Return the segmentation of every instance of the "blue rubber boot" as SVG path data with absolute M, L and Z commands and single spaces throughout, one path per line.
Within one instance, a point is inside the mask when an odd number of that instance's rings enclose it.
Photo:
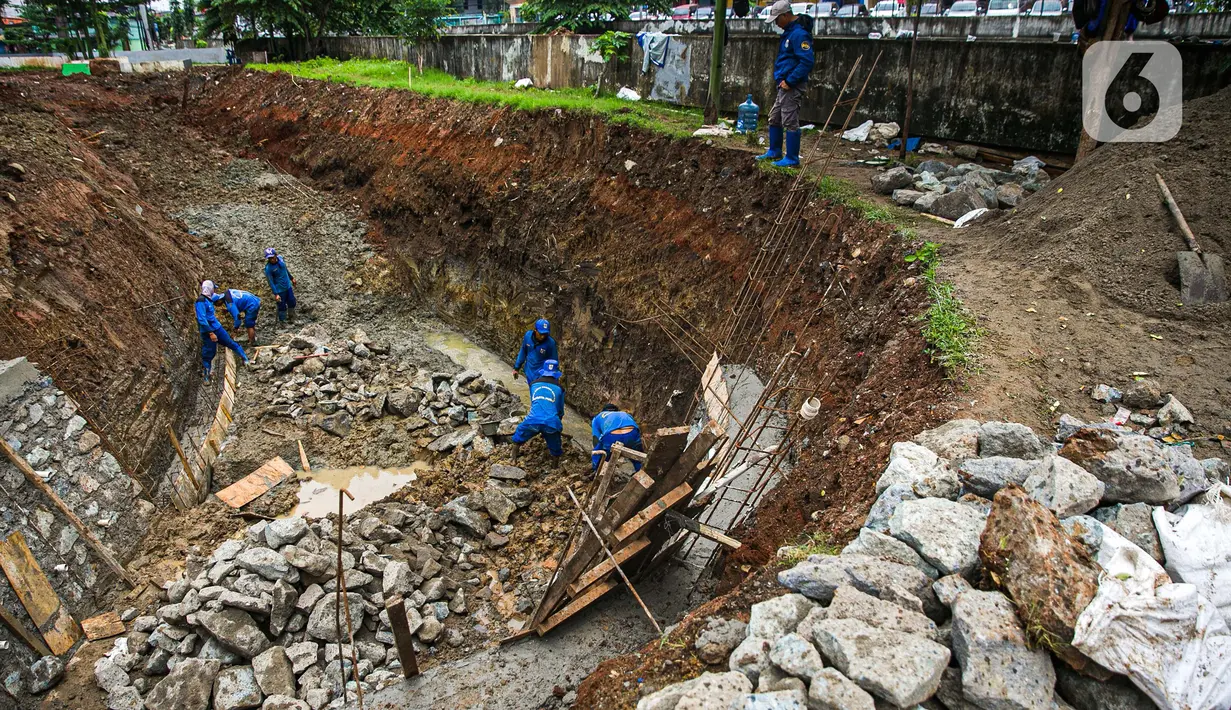
M 777 160 L 783 157 L 782 150 L 784 133 L 781 126 L 774 126 L 772 125 L 768 127 L 769 139 L 769 146 L 767 152 L 756 157 L 756 160 Z
M 799 156 L 801 137 L 801 131 L 790 131 L 785 133 L 786 152 L 786 156 L 772 164 L 777 167 L 797 167 L 800 165 Z

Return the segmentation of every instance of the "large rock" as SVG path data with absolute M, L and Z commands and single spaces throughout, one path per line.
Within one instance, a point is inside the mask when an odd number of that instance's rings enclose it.
M 950 651 L 942 645 L 913 634 L 877 629 L 855 619 L 827 619 L 817 623 L 813 632 L 824 657 L 838 670 L 866 691 L 900 707 L 910 707 L 930 698 L 935 693 L 950 657 Z
M 1084 668 L 1090 660 L 1071 646 L 1076 619 L 1094 597 L 1098 587 L 1099 569 L 1086 547 L 1068 535 L 1053 514 L 1018 487 L 1010 485 L 997 494 L 981 539 L 979 556 L 991 577 L 1011 598 L 1032 642 L 1041 643 L 1076 669 Z
M 228 608 L 218 612 L 201 611 L 196 614 L 197 622 L 214 638 L 223 646 L 246 658 L 251 658 L 261 653 L 271 646 L 271 642 L 249 614 L 237 608 Z
M 1040 459 L 1053 449 L 1044 442 L 1028 427 L 1021 424 L 994 421 L 985 423 L 979 429 L 979 453 L 980 457 L 1001 456 L 1022 459 Z
M 942 458 L 953 460 L 961 460 L 977 456 L 980 422 L 972 419 L 956 419 L 930 430 L 924 431 L 913 438 L 914 442 L 927 448 Z
M 284 580 L 279 580 L 274 584 L 269 622 L 270 633 L 276 637 L 282 633 L 295 610 L 295 606 L 298 599 L 298 593 L 295 588 Z
M 810 639 L 804 637 L 796 633 L 790 633 L 778 639 L 770 650 L 770 660 L 779 668 L 791 675 L 809 681 L 824 667 L 820 654 Z
M 213 710 L 239 710 L 260 707 L 264 697 L 257 683 L 251 666 L 235 666 L 221 671 L 216 677 L 213 687 Z
M 841 555 L 858 555 L 886 560 L 914 567 L 929 577 L 935 579 L 940 576 L 936 568 L 922 559 L 917 552 L 904 542 L 885 534 L 866 528 L 861 528 L 858 537 L 841 551 Z
M 292 663 L 285 648 L 280 646 L 275 646 L 252 659 L 252 669 L 255 675 L 256 681 L 263 693 L 268 696 L 279 695 L 285 695 L 294 696 L 296 689 L 295 677 Z
M 956 220 L 973 210 L 987 208 L 986 201 L 976 188 L 966 185 L 962 185 L 952 192 L 941 195 L 932 203 L 929 212 L 945 219 Z
M 763 671 L 772 666 L 769 654 L 773 644 L 771 640 L 755 636 L 749 636 L 732 651 L 727 662 L 731 671 L 743 674 L 754 684 L 758 681 Z
M 1027 195 L 1025 189 L 1016 183 L 1007 183 L 997 186 L 994 193 L 999 207 L 1003 209 L 1012 209 L 1018 207 Z
M 932 565 L 942 574 L 971 574 L 977 569 L 979 541 L 985 522 L 984 516 L 974 507 L 938 498 L 926 498 L 914 501 L 904 501 L 897 509 L 890 521 L 890 534 L 914 548 L 926 562 Z
M 876 490 L 879 495 L 891 486 L 899 484 L 909 485 L 914 493 L 920 497 L 956 498 L 961 490 L 957 475 L 948 464 L 929 449 L 911 442 L 896 442 L 891 449 L 889 463 L 877 483 Z
M 732 702 L 726 710 L 808 710 L 807 695 L 804 688 L 791 688 L 781 690 L 760 692 L 749 694 Z
M 906 188 L 912 185 L 914 178 L 909 169 L 903 166 L 898 166 L 879 173 L 874 173 L 870 178 L 872 186 L 875 192 L 887 195 L 898 189 Z
M 382 591 L 386 598 L 398 593 L 404 596 L 409 595 L 416 589 L 418 584 L 422 581 L 421 577 L 412 571 L 408 563 L 400 560 L 390 560 L 384 571 L 382 579 Z
M 841 586 L 851 585 L 860 591 L 884 599 L 895 587 L 905 590 L 920 600 L 927 615 L 934 619 L 946 613 L 932 591 L 930 578 L 913 567 L 878 559 L 854 555 L 828 556 L 812 555 L 807 560 L 778 573 L 778 581 L 783 586 L 824 604 L 830 603 L 836 590 Z
M 468 529 L 480 538 L 484 536 L 491 530 L 491 524 L 489 520 L 467 506 L 461 497 L 448 502 L 440 509 L 440 514 L 446 521 Z
M 340 640 L 335 619 L 335 610 L 338 604 L 338 594 L 327 594 L 319 600 L 313 608 L 307 623 L 307 632 L 310 637 L 323 641 L 336 643 Z M 364 616 L 364 601 L 361 594 L 347 591 L 346 595 L 350 613 L 351 629 L 357 629 L 362 625 Z M 341 619 L 341 634 L 346 637 L 347 631 L 345 613 Z
M 1159 406 L 1162 396 L 1162 388 L 1156 380 L 1146 378 L 1146 379 L 1135 380 L 1122 389 L 1121 403 L 1127 408 L 1140 410 L 1145 409 L 1153 409 Z
M 328 433 L 341 438 L 347 437 L 351 431 L 353 424 L 353 418 L 346 410 L 342 410 L 330 415 L 324 415 L 319 413 L 313 416 L 312 423 L 316 426 Z
M 1047 651 L 1041 648 L 1029 649 L 1025 634 L 1011 603 L 1002 593 L 971 590 L 959 595 L 953 606 L 952 647 L 961 669 L 962 688 L 966 698 L 985 710 L 1051 710 L 1056 674 Z
M 42 693 L 60 682 L 65 670 L 65 664 L 57 656 L 43 656 L 34 662 L 30 668 L 32 681 L 31 692 L 35 694 Z
M 801 594 L 787 594 L 752 605 L 750 613 L 750 619 L 747 629 L 748 636 L 768 639 L 772 641 L 794 631 L 798 625 L 815 606 L 808 598 Z
M 309 530 L 308 523 L 303 517 L 293 516 L 270 521 L 265 530 L 265 538 L 269 547 L 276 549 L 288 544 L 293 544 L 300 540 Z
M 302 641 L 286 647 L 287 655 L 291 662 L 293 674 L 300 675 L 311 666 L 317 663 L 320 658 L 320 644 L 310 641 Z
M 717 708 L 727 709 L 734 701 L 753 691 L 752 683 L 742 673 L 728 672 L 726 673 L 706 673 L 699 677 L 693 685 L 683 693 L 675 707 L 675 710 L 713 710 Z
M 747 625 L 741 621 L 725 619 L 717 617 L 710 617 L 707 621 L 705 626 L 699 634 L 694 644 L 699 658 L 710 665 L 721 664 L 727 661 L 731 652 L 747 635 Z
M 285 578 L 291 570 L 291 565 L 284 556 L 273 550 L 265 547 L 253 547 L 239 554 L 236 559 L 236 563 L 241 567 L 272 581 Z
M 1180 494 L 1180 482 L 1166 450 L 1150 437 L 1126 432 L 1103 429 L 1082 428 L 1067 440 L 1060 454 L 1092 474 L 1105 484 L 1103 503 L 1129 503 L 1142 502 L 1154 505 L 1166 504 Z
M 911 189 L 894 189 L 891 198 L 896 205 L 906 207 L 914 205 L 917 200 L 925 194 L 924 192 Z
M 813 710 L 875 710 L 875 701 L 866 691 L 834 668 L 825 668 L 814 677 L 809 687 L 809 707 Z
M 1085 513 L 1097 506 L 1104 493 L 1105 485 L 1091 473 L 1063 457 L 1048 454 L 1022 485 L 1028 494 L 1061 518 Z
M 336 560 L 332 560 L 326 555 L 314 553 L 294 545 L 288 545 L 281 549 L 281 554 L 288 564 L 314 577 L 328 576 L 336 570 Z
M 145 707 L 149 710 L 205 710 L 209 707 L 214 684 L 220 668 L 220 661 L 189 658 L 178 662 L 168 675 L 152 688 L 145 700 Z
M 871 507 L 865 520 L 864 527 L 877 532 L 886 533 L 889 528 L 889 521 L 899 505 L 906 500 L 914 500 L 919 499 L 909 484 L 896 484 L 889 487 L 881 493 Z
M 959 477 L 965 489 L 989 500 L 1002 488 L 1009 484 L 1022 485 L 1038 465 L 1038 461 L 999 456 L 971 459 L 963 461 L 958 470 Z
M 939 643 L 941 639 L 936 624 L 924 614 L 908 610 L 894 603 L 878 599 L 849 586 L 843 586 L 836 591 L 830 605 L 826 610 L 826 619 L 855 619 L 879 629 L 913 634 Z
M 1152 518 L 1152 507 L 1143 503 L 1119 504 L 1093 510 L 1090 515 L 1112 529 L 1144 551 L 1161 564 L 1165 561 L 1158 533 Z

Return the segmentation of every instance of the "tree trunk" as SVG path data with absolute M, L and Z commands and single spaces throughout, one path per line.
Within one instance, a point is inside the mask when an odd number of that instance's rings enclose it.
M 92 16 L 96 37 L 96 43 L 98 50 L 99 58 L 105 58 L 110 56 L 110 51 L 108 35 L 104 23 L 102 14 L 98 11 L 97 0 L 90 0 L 89 9 Z

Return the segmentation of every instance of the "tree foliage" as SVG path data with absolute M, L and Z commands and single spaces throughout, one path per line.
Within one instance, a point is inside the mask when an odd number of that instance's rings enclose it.
M 26 0 L 19 13 L 25 23 L 8 27 L 5 31 L 6 43 L 21 46 L 27 50 L 39 52 L 64 52 L 72 57 L 109 56 L 113 46 L 128 47 L 129 19 L 135 15 L 136 0 Z
M 618 0 L 528 0 L 522 7 L 522 15 L 526 20 L 540 22 L 540 31 L 545 32 L 560 29 L 581 33 L 600 31 L 606 21 L 627 21 L 633 8 L 632 3 Z

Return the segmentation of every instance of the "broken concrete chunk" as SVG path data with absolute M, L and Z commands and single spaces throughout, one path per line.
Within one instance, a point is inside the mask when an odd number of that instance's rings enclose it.
M 905 500 L 914 500 L 919 499 L 909 484 L 896 484 L 890 486 L 880 494 L 872 506 L 864 523 L 864 527 L 880 533 L 888 532 L 890 519 L 900 503 Z
M 807 616 L 815 604 L 802 594 L 787 594 L 755 604 L 751 607 L 750 620 L 747 629 L 748 636 L 774 640 L 794 631 L 799 623 Z
M 789 674 L 808 681 L 823 668 L 823 663 L 820 655 L 811 640 L 795 633 L 790 633 L 776 640 L 770 652 L 770 661 Z
M 986 518 L 973 507 L 938 498 L 925 498 L 920 500 L 903 502 L 897 509 L 890 521 L 890 534 L 914 548 L 926 562 L 932 565 L 942 574 L 971 574 L 977 569 L 979 540 Z
M 252 659 L 252 667 L 256 680 L 262 691 L 265 695 L 295 695 L 296 685 L 292 663 L 284 647 L 275 646 L 260 654 Z
M 236 562 L 239 566 L 264 578 L 272 581 L 285 578 L 292 567 L 284 556 L 266 547 L 252 547 L 237 555 Z
M 958 475 L 965 489 L 985 498 L 992 498 L 997 491 L 1009 484 L 1021 485 L 1036 468 L 1038 461 L 999 456 L 985 458 L 969 459 L 963 462 L 958 469 Z
M 251 666 L 236 666 L 221 671 L 216 677 L 213 687 L 213 707 L 217 710 L 243 710 L 260 707 L 264 697 L 257 683 Z
M 959 575 L 953 574 L 938 579 L 932 586 L 934 592 L 941 603 L 950 606 L 954 603 L 961 594 L 973 588 L 966 579 Z
M 1061 518 L 1084 513 L 1094 508 L 1103 496 L 1105 488 L 1103 483 L 1084 469 L 1063 457 L 1048 454 L 1024 483 L 1023 487 L 1028 494 Z
M 874 698 L 835 668 L 825 668 L 813 678 L 809 688 L 809 707 L 813 710 L 875 710 Z
M 856 619 L 878 629 L 914 634 L 933 641 L 940 642 L 939 632 L 935 623 L 921 612 L 914 612 L 903 608 L 895 603 L 878 599 L 849 586 L 844 586 L 836 590 L 832 602 L 826 610 L 826 619 Z
M 167 676 L 154 686 L 145 700 L 145 707 L 149 710 L 161 710 L 165 708 L 176 708 L 176 710 L 205 710 L 209 707 L 214 683 L 220 669 L 220 663 L 215 660 L 207 660 L 188 658 L 179 661 Z
M 684 692 L 675 706 L 676 710 L 709 710 L 713 708 L 727 708 L 735 701 L 753 690 L 753 685 L 744 674 L 735 672 L 725 673 L 706 673 L 701 676 Z
M 251 658 L 266 650 L 272 644 L 249 614 L 239 609 L 228 608 L 218 612 L 201 611 L 196 614 L 197 622 L 213 637 L 225 647 L 239 654 L 245 658 Z
M 1060 451 L 1060 455 L 1088 471 L 1106 485 L 1102 503 L 1131 503 L 1142 502 L 1154 505 L 1166 504 L 1180 494 L 1179 479 L 1172 465 L 1168 452 L 1150 437 L 1127 432 L 1084 427 L 1071 436 Z
M 957 474 L 949 466 L 947 462 L 925 447 L 909 442 L 898 442 L 892 445 L 889 464 L 878 480 L 876 489 L 879 496 L 891 486 L 898 484 L 909 485 L 914 493 L 920 497 L 956 498 L 960 490 Z
M 729 667 L 731 671 L 743 673 L 751 682 L 756 682 L 764 670 L 772 665 L 769 655 L 773 642 L 764 638 L 753 636 L 749 636 L 732 651 L 729 660 Z
M 865 528 L 861 528 L 858 537 L 842 550 L 841 555 L 859 555 L 882 559 L 914 567 L 929 577 L 934 579 L 940 576 L 936 568 L 923 560 L 915 550 L 905 543 L 888 535 Z
M 942 617 L 944 611 L 931 589 L 931 579 L 915 568 L 888 561 L 854 555 L 832 556 L 813 556 L 791 568 L 778 573 L 778 583 L 823 604 L 830 603 L 837 588 L 847 584 L 872 596 L 882 597 L 888 588 L 895 585 L 919 598 L 927 615 L 933 619 Z
M 794 689 L 786 689 L 769 692 L 760 692 L 749 694 L 732 702 L 728 707 L 729 710 L 808 710 L 807 695 L 803 687 Z
M 957 461 L 977 456 L 980 422 L 972 419 L 956 419 L 937 427 L 923 432 L 913 438 L 915 443 L 925 447 L 941 458 Z
M 1028 427 L 1022 424 L 1003 422 L 986 422 L 979 428 L 979 457 L 1000 456 L 1022 459 L 1040 459 L 1052 450 Z
M 1011 603 L 1002 593 L 971 590 L 959 595 L 953 606 L 952 646 L 961 669 L 962 690 L 965 698 L 986 710 L 1051 710 L 1056 674 L 1047 651 L 1041 648 L 1031 649 Z
M 737 620 L 725 619 L 718 617 L 710 617 L 694 643 L 698 657 L 703 661 L 709 664 L 720 664 L 725 662 L 734 648 L 747 636 L 747 624 Z
M 909 707 L 924 701 L 935 693 L 950 656 L 950 649 L 916 635 L 877 629 L 855 619 L 827 619 L 816 624 L 817 645 L 832 665 L 866 691 L 900 707 Z
M 306 627 L 309 636 L 318 640 L 335 643 L 339 641 L 335 619 L 335 610 L 339 602 L 336 594 L 329 594 L 324 596 L 317 602 L 310 615 Z M 365 610 L 364 601 L 361 594 L 348 591 L 346 602 L 349 606 L 350 618 L 350 625 L 352 629 L 360 627 L 363 623 Z M 342 633 L 346 633 L 346 620 L 343 616 L 342 623 Z

